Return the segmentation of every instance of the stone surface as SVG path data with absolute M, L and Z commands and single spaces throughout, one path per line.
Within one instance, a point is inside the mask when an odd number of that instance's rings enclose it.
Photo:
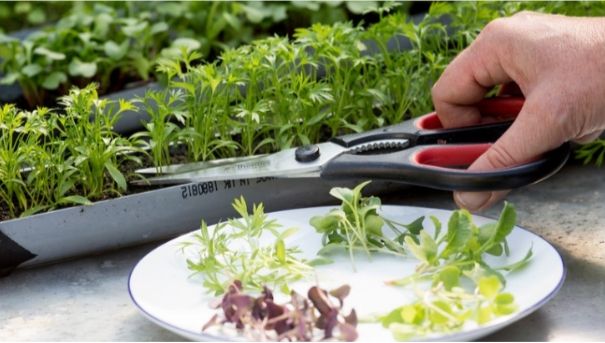
M 571 340 L 592 341 L 605 340 L 605 248 L 605 169 L 570 165 L 557 175 L 546 181 L 514 192 L 507 198 L 517 206 L 520 225 L 542 236 L 554 244 L 562 254 L 568 269 L 567 279 L 559 294 L 549 303 L 533 314 L 487 338 L 496 341 Z M 142 317 L 131 303 L 127 292 L 127 280 L 129 272 L 139 259 L 159 243 L 29 270 L 20 270 L 0 280 L 0 340 L 23 341 L 39 340 L 52 341 L 92 340 L 99 341 L 173 341 L 181 338 L 156 326 Z M 455 206 L 449 193 L 412 188 L 383 197 L 385 203 L 424 206 L 451 209 Z M 500 207 L 487 211 L 486 216 L 497 217 Z

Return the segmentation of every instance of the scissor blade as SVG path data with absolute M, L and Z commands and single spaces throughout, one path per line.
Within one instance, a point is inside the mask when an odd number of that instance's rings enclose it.
M 339 145 L 330 142 L 318 144 L 320 151 L 319 158 L 311 162 L 300 162 L 296 161 L 295 154 L 296 149 L 287 149 L 274 154 L 263 156 L 258 156 L 245 161 L 176 174 L 154 177 L 134 182 L 135 184 L 144 185 L 166 185 L 188 183 L 193 182 L 216 181 L 257 178 L 266 177 L 289 177 L 293 175 L 299 175 L 317 172 L 321 169 L 321 167 L 335 156 L 347 150 Z
M 227 158 L 208 161 L 196 162 L 181 164 L 176 164 L 158 167 L 145 168 L 136 170 L 135 172 L 142 175 L 157 175 L 176 174 L 215 167 L 230 164 L 251 160 L 263 156 L 267 156 L 264 154 L 260 155 L 241 157 Z

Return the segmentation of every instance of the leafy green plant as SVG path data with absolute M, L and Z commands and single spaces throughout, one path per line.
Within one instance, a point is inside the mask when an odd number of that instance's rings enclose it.
M 212 60 L 222 52 L 250 42 L 254 39 L 262 38 L 276 34 L 289 35 L 298 27 L 305 27 L 315 23 L 331 24 L 341 21 L 346 21 L 358 16 L 367 20 L 363 15 L 376 10 L 385 2 L 376 2 L 372 1 L 364 2 L 353 1 L 337 2 L 315 1 L 284 1 L 278 2 L 246 1 L 219 2 L 167 2 L 156 5 L 155 11 L 162 15 L 169 24 L 173 31 L 178 32 L 180 36 L 194 39 L 200 43 L 199 51 L 204 58 Z M 133 7 L 141 7 L 141 4 L 134 4 Z
M 129 139 L 117 135 L 113 130 L 114 123 L 118 120 L 121 113 L 135 108 L 131 102 L 121 100 L 117 103 L 104 99 L 99 99 L 95 85 L 92 84 L 83 89 L 72 89 L 68 96 L 61 98 L 60 103 L 64 106 L 66 111 L 65 115 L 58 118 L 59 129 L 77 169 L 77 174 L 81 181 L 80 185 L 85 196 L 91 198 L 98 198 L 104 195 L 113 193 L 118 195 L 127 189 L 126 178 L 118 167 L 125 161 L 132 161 L 139 165 L 142 161 L 132 153 L 142 151 L 132 145 Z M 108 174 L 112 182 L 105 181 Z
M 290 302 L 283 304 L 276 303 L 272 291 L 269 287 L 264 287 L 260 296 L 252 296 L 242 291 L 242 283 L 238 280 L 234 280 L 222 296 L 221 302 L 213 307 L 219 311 L 202 327 L 202 332 L 214 326 L 227 327 L 233 324 L 237 330 L 246 334 L 246 339 L 262 341 L 323 341 L 327 340 L 353 342 L 359 337 L 356 328 L 358 323 L 355 309 L 351 309 L 347 315 L 344 311 L 344 301 L 350 291 L 350 286 L 344 285 L 329 291 L 313 286 L 306 292 L 306 297 L 294 291 L 290 292 Z
M 167 75 L 169 88 L 184 90 L 184 107 L 173 109 L 188 113 L 183 129 L 185 139 L 180 142 L 186 147 L 189 160 L 199 160 L 274 152 L 285 148 L 324 141 L 336 135 L 363 131 L 395 123 L 432 111 L 430 89 L 450 61 L 473 40 L 483 27 L 492 19 L 524 9 L 565 12 L 571 10 L 563 3 L 435 3 L 421 21 L 413 22 L 402 12 L 387 13 L 389 9 L 375 9 L 380 16 L 380 21 L 366 28 L 345 23 L 337 23 L 330 25 L 317 24 L 305 29 L 296 30 L 293 41 L 279 36 L 256 40 L 251 44 L 224 51 L 216 62 L 194 66 L 188 54 L 181 58 L 164 60 L 158 69 Z
M 495 269 L 490 267 L 484 260 L 484 254 L 497 256 L 508 255 L 509 248 L 506 242 L 506 238 L 513 228 L 516 220 L 516 214 L 513 206 L 506 202 L 497 222 L 479 226 L 474 224 L 470 213 L 465 210 L 455 211 L 449 219 L 447 231 L 444 235 L 438 235 L 440 231 L 437 224 L 436 234 L 432 237 L 424 230 L 420 230 L 417 236 L 409 236 L 405 238 L 406 245 L 416 258 L 423 262 L 417 269 L 417 273 L 411 277 L 392 282 L 394 284 L 402 285 L 409 282 L 432 278 L 433 282 L 438 281 L 438 277 L 444 269 L 457 268 L 461 271 L 468 271 L 476 266 L 484 269 L 483 274 L 496 275 L 503 283 L 505 279 L 497 270 L 511 271 L 523 266 L 525 262 L 531 258 L 532 253 L 530 249 L 523 260 L 510 266 L 499 267 Z
M 576 150 L 575 155 L 576 158 L 582 160 L 584 164 L 588 164 L 594 162 L 598 167 L 602 166 L 605 158 L 605 139 L 598 139 L 592 142 L 583 145 L 578 149 Z
M 0 129 L 1 133 L 0 142 L 0 198 L 10 217 L 24 216 L 65 204 L 86 204 L 90 202 L 81 196 L 68 194 L 74 187 L 77 180 L 76 169 L 71 158 L 65 159 L 65 144 L 62 140 L 53 141 L 50 135 L 55 127 L 54 122 L 55 114 L 47 109 L 43 108 L 30 112 L 21 111 L 10 105 L 4 105 L 0 110 Z
M 68 147 L 64 140 L 49 140 L 43 145 L 34 145 L 28 153 L 35 157 L 31 161 L 31 167 L 26 179 L 32 201 L 35 206 L 21 213 L 21 216 L 25 216 L 46 210 L 52 209 L 58 206 L 73 205 L 89 205 L 93 203 L 87 198 L 77 193 L 77 184 L 82 181 L 79 178 L 78 169 L 74 162 L 74 158 L 68 155 Z
M 0 20 L 3 22 L 0 31 L 5 33 L 18 30 L 25 29 L 42 25 L 55 21 L 62 15 L 66 13 L 73 5 L 68 2 L 55 2 L 47 1 L 43 2 L 35 1 L 2 1 L 0 4 Z
M 207 290 L 217 295 L 223 294 L 231 283 L 236 280 L 240 281 L 243 289 L 248 289 L 260 291 L 266 286 L 271 286 L 285 293 L 289 293 L 288 284 L 310 275 L 313 269 L 310 261 L 306 261 L 297 257 L 300 252 L 298 248 L 286 246 L 285 239 L 297 230 L 294 228 L 282 229 L 281 225 L 274 220 L 268 219 L 262 204 L 254 205 L 250 214 L 245 198 L 241 197 L 233 201 L 233 207 L 241 219 L 234 219 L 215 225 L 213 229 L 209 229 L 206 223 L 202 221 L 200 233 L 195 234 L 195 241 L 184 244 L 183 249 L 195 247 L 197 251 L 197 257 L 187 259 L 188 268 L 194 272 L 202 274 L 204 279 L 203 284 Z M 271 239 L 271 243 L 264 243 L 267 239 Z
M 0 41 L 0 55 L 3 59 L 2 70 L 5 74 L 1 82 L 5 84 L 19 83 L 30 106 L 47 103 L 50 95 L 64 95 L 73 84 L 82 87 L 94 80 L 101 85 L 100 92 L 104 93 L 133 80 L 147 80 L 155 59 L 162 48 L 168 45 L 168 24 L 160 21 L 153 24 L 142 16 L 136 17 L 120 17 L 119 12 L 111 7 L 96 3 L 90 11 L 84 9 L 73 13 L 63 18 L 55 25 L 34 33 L 22 41 L 5 36 Z
M 452 332 L 459 330 L 470 320 L 480 325 L 487 323 L 497 317 L 511 314 L 517 311 L 513 294 L 503 291 L 503 284 L 497 276 L 481 276 L 475 281 L 476 285 L 472 292 L 459 287 L 459 275 L 457 270 L 452 268 L 443 272 L 439 286 L 433 287 L 426 291 L 418 291 L 416 302 L 396 308 L 386 315 L 380 318 L 382 325 L 391 331 L 395 339 L 405 341 L 437 333 Z
M 176 85 L 181 86 L 185 93 L 184 110 L 187 115 L 185 121 L 185 128 L 182 132 L 182 139 L 187 149 L 190 159 L 194 161 L 207 160 L 222 156 L 233 156 L 238 147 L 232 138 L 234 131 L 231 124 L 232 120 L 229 113 L 231 102 L 238 96 L 240 81 L 235 73 L 224 78 L 217 71 L 216 64 L 205 64 L 192 69 L 184 76 L 184 80 Z
M 151 90 L 147 92 L 144 98 L 138 100 L 151 118 L 144 125 L 146 131 L 139 132 L 132 135 L 131 139 L 137 142 L 143 150 L 150 151 L 153 162 L 161 173 L 161 166 L 169 164 L 171 160 L 170 149 L 172 143 L 177 143 L 180 136 L 180 130 L 176 123 L 171 120 L 183 123 L 185 119 L 185 113 L 174 110 L 174 106 L 182 100 L 182 94 L 179 90 L 169 91 L 168 90 L 156 91 Z
M 493 267 L 484 258 L 486 254 L 497 256 L 508 255 L 509 249 L 505 238 L 512 232 L 516 219 L 516 213 L 512 205 L 506 202 L 498 220 L 482 226 L 474 225 L 471 214 L 464 210 L 454 211 L 449 220 L 447 230 L 444 234 L 440 236 L 440 223 L 434 219 L 435 232 L 432 236 L 423 229 L 416 235 L 405 237 L 406 247 L 420 262 L 413 274 L 402 279 L 390 282 L 390 284 L 403 286 L 414 285 L 417 293 L 417 301 L 397 308 L 379 319 L 384 326 L 390 328 L 396 338 L 404 340 L 437 332 L 448 332 L 461 329 L 465 323 L 470 320 L 482 325 L 496 317 L 513 313 L 517 308 L 512 294 L 503 291 L 506 280 L 503 272 L 512 272 L 525 266 L 533 256 L 531 248 L 522 259 L 509 265 Z M 415 286 L 421 281 L 430 281 L 432 285 L 427 291 Z M 471 291 L 464 287 L 462 279 L 470 281 L 472 285 Z
M 170 88 L 184 90 L 184 107 L 174 108 L 175 112 L 183 110 L 189 114 L 183 129 L 187 137 L 184 142 L 190 159 L 199 160 L 270 152 L 298 145 L 318 142 L 342 133 L 357 132 L 393 123 L 430 110 L 428 90 L 452 54 L 438 55 L 439 50 L 448 45 L 438 38 L 430 38 L 433 32 L 440 32 L 443 39 L 447 39 L 444 26 L 431 19 L 417 29 L 403 15 L 385 16 L 378 24 L 367 29 L 340 23 L 329 26 L 318 24 L 308 29 L 297 29 L 294 41 L 276 37 L 267 38 L 220 54 L 220 62 L 191 66 L 191 57 L 186 53 L 178 60 L 164 59 L 157 70 L 167 75 Z M 410 52 L 391 52 L 386 48 L 394 31 L 404 35 L 413 35 L 418 47 Z M 378 42 L 383 48 L 379 51 L 370 51 L 371 41 Z M 432 58 L 432 69 L 427 70 L 427 58 Z M 410 75 L 409 79 L 399 76 L 406 73 Z
M 0 184 L 0 196 L 6 205 L 11 216 L 13 216 L 20 210 L 26 210 L 32 206 L 28 198 L 29 191 L 22 172 L 23 168 L 29 167 L 28 162 L 30 147 L 36 143 L 38 137 L 42 134 L 42 130 L 37 129 L 37 125 L 33 124 L 28 125 L 28 114 L 17 110 L 13 105 L 4 105 L 0 110 L 0 179 L 3 181 Z M 22 140 L 26 141 L 27 146 L 19 144 Z
M 381 203 L 378 197 L 363 197 L 360 192 L 369 182 L 364 182 L 353 189 L 343 188 L 333 188 L 330 193 L 342 201 L 341 206 L 325 215 L 312 217 L 310 222 L 323 237 L 323 248 L 317 253 L 322 254 L 342 248 L 348 249 L 352 261 L 355 249 L 368 253 L 382 253 L 412 256 L 420 262 L 412 274 L 401 279 L 388 281 L 389 285 L 413 288 L 416 296 L 414 301 L 399 307 L 378 318 L 382 325 L 390 329 L 397 339 L 406 340 L 440 332 L 450 332 L 461 329 L 467 322 L 473 321 L 481 325 L 496 317 L 513 313 L 517 310 L 513 295 L 503 291 L 506 281 L 505 274 L 524 267 L 532 257 L 531 248 L 522 259 L 509 265 L 495 267 L 486 262 L 485 255 L 503 256 L 509 254 L 509 248 L 505 238 L 511 233 L 516 221 L 516 214 L 513 206 L 506 202 L 497 222 L 493 222 L 480 226 L 474 224 L 470 213 L 465 210 L 454 211 L 449 219 L 446 232 L 442 232 L 442 223 L 435 217 L 429 217 L 434 229 L 431 234 L 422 226 L 425 218 L 421 217 L 406 225 L 396 223 L 378 213 Z M 385 226 L 393 231 L 387 234 L 382 231 Z M 467 280 L 472 285 L 469 290 Z
M 85 3 L 64 6 L 70 8 L 70 12 L 56 23 L 30 35 L 23 42 L 5 35 L 0 35 L 0 56 L 3 60 L 0 66 L 5 75 L 0 82 L 7 84 L 19 83 L 29 105 L 52 104 L 53 98 L 67 93 L 68 89 L 74 85 L 82 87 L 91 82 L 100 83 L 99 93 L 103 94 L 123 88 L 125 84 L 150 78 L 158 57 L 177 57 L 182 47 L 200 52 L 199 57 L 213 59 L 223 50 L 249 42 L 254 38 L 268 35 L 278 29 L 277 23 L 285 24 L 289 8 L 300 14 L 320 10 L 343 11 L 340 7 L 318 3 L 313 6 L 303 6 L 293 3 L 235 2 L 165 2 L 157 4 L 118 2 L 89 4 Z M 45 13 L 37 7 L 29 14 L 40 23 L 46 21 L 39 16 Z M 374 8 L 376 4 L 368 3 L 352 12 Z M 30 2 L 13 8 L 32 7 Z M 331 22 L 338 19 L 327 17 L 322 19 Z M 12 9 L 5 6 L 6 14 Z M 310 25 L 308 21 L 297 25 Z M 0 6 L 0 16 L 4 12 Z
M 323 247 L 317 254 L 326 255 L 341 248 L 348 250 L 351 261 L 354 262 L 354 252 L 359 249 L 369 255 L 379 252 L 403 257 L 407 253 L 402 241 L 411 235 L 417 235 L 422 226 L 422 217 L 409 224 L 399 224 L 378 214 L 382 201 L 377 197 L 362 197 L 362 189 L 371 182 L 367 181 L 360 184 L 353 189 L 337 187 L 331 189 L 330 194 L 343 202 L 338 209 L 331 210 L 327 215 L 311 217 L 310 224 L 323 236 L 322 241 Z M 382 231 L 385 223 L 395 237 L 391 239 Z
M 71 92 L 60 104 L 64 113 L 51 111 L 45 122 L 51 134 L 39 138 L 42 142 L 37 150 L 19 139 L 21 145 L 32 148 L 31 153 L 22 154 L 38 158 L 21 163 L 29 172 L 19 174 L 42 192 L 17 196 L 37 204 L 14 209 L 14 213 L 30 214 L 29 207 L 37 211 L 71 203 L 87 203 L 92 200 L 120 193 L 125 190 L 125 177 L 123 173 L 129 160 L 140 163 L 132 154 L 149 148 L 154 165 L 168 164 L 172 147 L 185 146 L 189 160 L 201 160 L 271 151 L 323 139 L 324 120 L 333 116 L 328 109 L 335 103 L 332 84 L 321 79 L 314 79 L 304 72 L 309 66 L 318 70 L 321 66 L 307 50 L 308 45 L 289 42 L 282 38 L 269 38 L 236 50 L 230 50 L 221 55 L 222 63 L 193 65 L 199 54 L 185 45 L 177 47 L 184 58 L 177 60 L 164 57 L 159 69 L 166 74 L 171 83 L 171 89 L 164 93 L 150 93 L 140 102 L 154 118 L 145 132 L 127 140 L 111 133 L 111 128 L 121 113 L 134 107 L 128 102 L 117 103 L 98 99 L 98 93 L 93 86 Z M 47 86 L 67 88 L 68 72 L 46 72 L 46 65 L 56 63 L 64 66 L 69 55 L 44 46 L 39 49 L 32 44 L 23 43 L 31 58 L 40 59 L 42 64 L 24 70 L 34 76 L 43 76 Z M 96 30 L 106 29 L 107 15 L 99 15 L 93 23 L 83 15 L 79 20 Z M 118 14 L 116 21 L 126 27 L 129 35 L 144 29 L 145 25 L 130 20 L 121 20 Z M 89 71 L 95 68 L 84 58 L 74 65 L 70 61 L 72 74 Z M 124 49 L 116 39 L 116 44 L 102 44 L 103 52 L 118 53 Z M 71 38 L 101 44 L 87 35 L 72 34 Z M 98 6 L 90 10 L 108 14 L 114 8 Z M 81 25 L 77 18 L 73 16 L 62 25 Z M 14 41 L 7 39 L 5 47 L 20 48 Z M 342 24 L 335 31 L 350 30 L 350 26 Z M 53 180 L 56 184 L 43 185 L 42 178 Z M 44 97 L 44 93 L 33 93 L 33 98 Z M 290 113 L 302 113 L 303 117 L 294 116 Z M 100 113 L 111 113 L 107 117 L 99 116 Z M 141 18 L 148 18 L 148 14 L 141 13 Z M 87 121 L 92 113 L 94 121 Z M 97 76 L 101 65 L 97 64 Z M 188 73 L 182 72 L 183 65 Z M 16 196 L 12 193 L 6 199 Z
M 115 102 L 99 99 L 93 84 L 84 89 L 74 89 L 61 100 L 66 114 L 43 108 L 32 111 L 20 111 L 13 105 L 4 105 L 0 110 L 0 201 L 1 209 L 6 211 L 10 217 L 23 216 L 62 206 L 76 204 L 90 204 L 92 200 L 117 195 L 126 190 L 126 178 L 120 169 L 124 170 L 127 162 L 136 165 L 141 163 L 139 157 L 141 150 L 133 146 L 129 139 L 117 136 L 113 131 L 113 124 L 123 112 L 134 108 L 130 102 L 124 101 Z
M 149 150 L 154 166 L 168 164 L 176 151 L 191 161 L 271 152 L 298 145 L 324 141 L 335 135 L 367 130 L 431 111 L 430 87 L 450 60 L 472 41 L 489 20 L 524 9 L 571 14 L 599 14 L 605 6 L 593 3 L 537 2 L 533 3 L 495 2 L 491 3 L 435 3 L 422 21 L 413 24 L 403 13 L 388 14 L 386 8 L 373 9 L 381 20 L 365 28 L 348 23 L 320 24 L 296 32 L 292 38 L 270 37 L 236 48 L 225 45 L 218 61 L 201 63 L 203 46 L 194 30 L 169 41 L 169 30 L 185 17 L 193 18 L 188 6 L 202 10 L 215 5 L 216 15 L 226 22 L 208 30 L 216 32 L 236 27 L 232 15 L 268 25 L 282 16 L 277 4 L 254 4 L 239 12 L 238 3 L 220 4 L 160 3 L 157 8 L 140 3 L 74 4 L 74 12 L 47 30 L 34 35 L 21 43 L 5 35 L 0 36 L 0 54 L 3 58 L 4 83 L 19 82 L 31 102 L 42 102 L 48 97 L 68 92 L 69 84 L 85 84 L 94 79 L 102 84 L 98 91 L 74 93 L 55 110 L 21 111 L 13 107 L 5 112 L 3 151 L 2 204 L 11 216 L 30 213 L 71 203 L 80 203 L 124 192 L 126 172 L 133 152 L 143 154 L 142 148 Z M 122 81 L 151 77 L 153 66 L 158 59 L 162 61 L 155 72 L 164 76 L 169 89 L 164 93 L 150 93 L 139 102 L 155 119 L 145 132 L 128 140 L 110 133 L 113 120 L 133 104 L 98 101 L 97 96 Z M 577 155 L 586 161 L 600 161 L 602 144 L 598 142 L 581 150 Z M 286 14 L 293 8 L 314 11 L 333 4 L 287 4 Z M 119 113 L 100 122 L 86 123 L 88 115 L 104 112 Z M 411 46 L 410 50 L 399 52 L 389 50 L 395 45 L 404 43 Z M 253 6 L 266 6 L 272 10 L 258 10 Z M 81 100 L 86 94 L 95 100 Z M 220 32 L 215 41 L 224 41 Z M 19 117 L 18 125 L 9 117 Z M 74 118 L 61 118 L 66 112 Z

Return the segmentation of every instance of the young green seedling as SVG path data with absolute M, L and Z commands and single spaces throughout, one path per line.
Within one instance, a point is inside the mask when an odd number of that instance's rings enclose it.
M 310 276 L 313 270 L 312 263 L 296 256 L 301 252 L 297 247 L 287 247 L 285 241 L 289 236 L 296 232 L 295 228 L 283 229 L 281 225 L 274 220 L 267 218 L 262 204 L 254 205 L 250 213 L 245 198 L 241 197 L 233 201 L 233 207 L 241 218 L 231 219 L 227 222 L 219 223 L 210 229 L 203 220 L 200 232 L 194 235 L 195 241 L 186 243 L 182 246 L 183 250 L 195 248 L 196 256 L 187 259 L 187 265 L 190 270 L 203 276 L 203 284 L 206 290 L 217 295 L 224 293 L 228 286 L 235 280 L 240 280 L 243 289 L 261 291 L 265 285 L 277 289 L 286 294 L 289 293 L 289 284 L 293 282 Z

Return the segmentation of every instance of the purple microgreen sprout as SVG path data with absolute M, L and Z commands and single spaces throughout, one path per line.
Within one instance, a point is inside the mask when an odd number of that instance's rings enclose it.
M 314 286 L 309 289 L 306 298 L 295 291 L 291 291 L 289 301 L 283 304 L 279 304 L 274 301 L 272 291 L 265 286 L 260 295 L 256 297 L 242 293 L 242 281 L 236 280 L 230 284 L 220 303 L 215 308 L 221 312 L 215 315 L 203 326 L 202 331 L 206 331 L 211 327 L 232 324 L 241 332 L 245 332 L 250 335 L 252 339 L 263 340 L 314 341 L 318 340 L 337 339 L 343 341 L 354 341 L 358 338 L 357 328 L 357 317 L 354 309 L 347 315 L 343 315 L 344 300 L 350 292 L 350 287 L 345 285 L 329 292 Z

